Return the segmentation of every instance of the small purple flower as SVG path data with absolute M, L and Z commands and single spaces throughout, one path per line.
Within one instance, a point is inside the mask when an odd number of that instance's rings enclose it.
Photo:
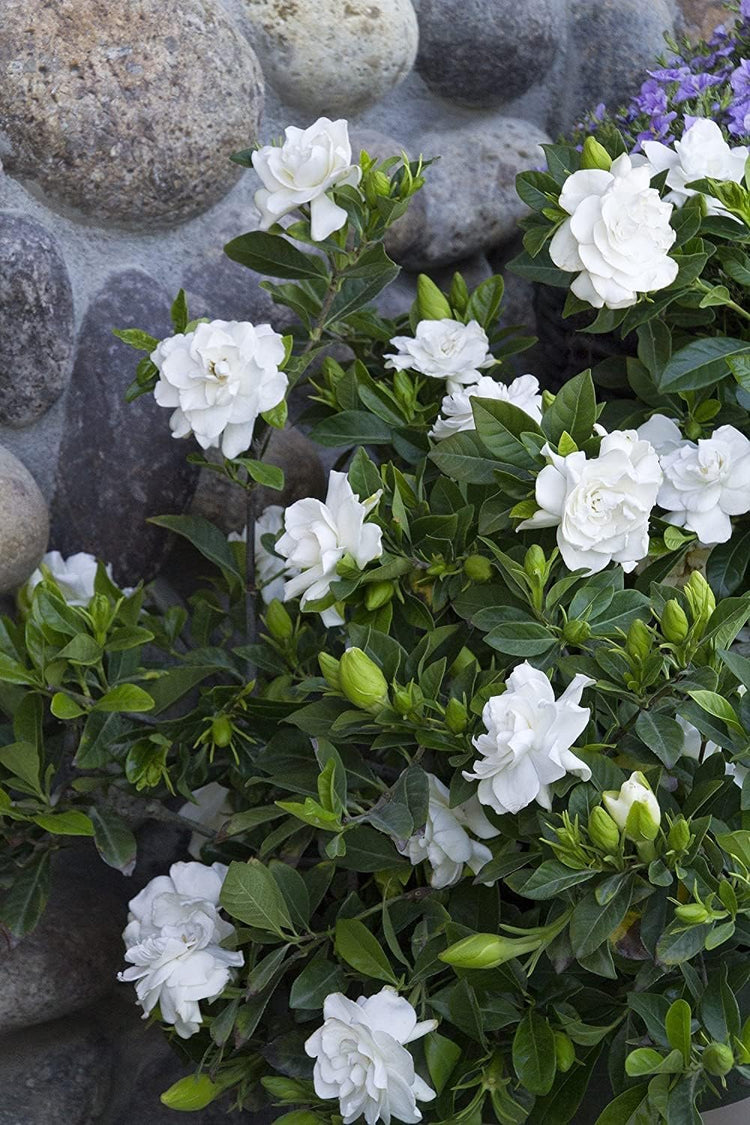
M 740 11 L 740 15 L 744 18 L 750 19 L 750 0 L 741 0 Z
M 681 80 L 678 88 L 673 98 L 675 104 L 679 104 L 684 101 L 696 97 L 706 89 L 721 84 L 723 80 L 722 76 L 705 73 L 695 74 L 690 73 Z

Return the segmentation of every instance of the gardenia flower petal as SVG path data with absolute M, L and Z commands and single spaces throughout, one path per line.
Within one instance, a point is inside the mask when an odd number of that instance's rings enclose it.
M 746 146 L 729 147 L 717 122 L 699 117 L 684 132 L 682 138 L 669 147 L 657 141 L 643 140 L 642 146 L 652 170 L 652 176 L 667 170 L 666 186 L 671 189 L 665 198 L 679 208 L 692 196 L 698 194 L 695 189 L 686 187 L 688 183 L 707 177 L 718 181 L 739 183 L 743 180 L 748 151 Z M 708 214 L 734 218 L 714 197 L 703 195 Z
M 267 506 L 255 522 L 254 529 L 256 582 L 265 605 L 275 599 L 283 600 L 285 581 L 299 573 L 297 569 L 288 565 L 274 553 L 265 548 L 262 537 L 270 535 L 276 537 L 283 528 L 284 520 L 284 507 L 272 504 Z M 246 542 L 248 528 L 244 527 L 241 533 L 231 532 L 227 537 L 229 541 L 239 541 Z
M 437 777 L 428 773 L 429 797 L 427 820 L 422 830 L 397 846 L 400 853 L 408 856 L 414 866 L 426 861 L 431 868 L 430 885 L 440 889 L 459 882 L 466 864 L 475 875 L 493 856 L 488 848 L 471 837 L 470 831 L 481 839 L 489 839 L 499 835 L 499 831 L 487 819 L 475 795 L 466 802 L 450 808 L 450 791 Z
M 635 304 L 639 294 L 662 289 L 676 279 L 678 266 L 667 254 L 677 235 L 669 224 L 673 204 L 661 200 L 658 191 L 650 187 L 651 169 L 624 154 L 614 161 L 610 171 L 595 169 L 575 171 L 564 183 L 559 199 L 561 208 L 569 215 L 552 237 L 549 250 L 552 261 L 562 270 L 579 274 L 570 285 L 574 294 L 594 307 L 625 308 Z
M 537 424 L 541 423 L 542 411 L 542 399 L 538 380 L 530 373 L 515 378 L 508 386 L 484 375 L 475 383 L 458 389 L 443 398 L 440 414 L 429 434 L 436 440 L 441 440 L 455 433 L 475 429 L 474 418 L 471 405 L 471 398 L 476 397 L 510 402 L 529 415 L 530 419 Z
M 580 450 L 562 458 L 546 445 L 543 451 L 551 462 L 537 476 L 535 494 L 539 509 L 533 516 L 519 524 L 517 530 L 557 526 L 557 543 L 566 566 L 571 570 L 582 569 L 591 574 L 600 571 L 611 562 L 618 562 L 627 573 L 649 552 L 649 518 L 663 478 L 658 457 L 649 442 L 640 439 L 636 431 L 617 431 L 602 438 L 599 455 L 591 460 Z
M 535 801 L 547 809 L 551 808 L 550 785 L 570 772 L 587 781 L 591 775 L 589 767 L 571 752 L 571 747 L 583 731 L 589 719 L 590 709 L 579 705 L 585 687 L 596 681 L 578 673 L 562 695 L 556 700 L 550 682 L 543 672 L 524 661 L 508 676 L 505 693 L 490 697 L 483 710 L 482 717 L 486 732 L 472 740 L 480 756 L 473 764 L 473 772 L 463 771 L 464 779 L 479 781 L 477 795 L 480 802 L 499 814 L 516 813 Z
M 211 831 L 217 831 L 232 813 L 232 807 L 229 801 L 229 790 L 217 782 L 211 782 L 193 791 L 193 800 L 184 804 L 179 810 L 179 815 Z M 202 846 L 208 838 L 201 833 L 193 832 L 188 845 L 188 852 L 195 860 L 199 860 Z
M 84 552 L 79 552 L 65 559 L 57 550 L 45 554 L 42 559 L 42 563 L 49 571 L 60 590 L 67 603 L 73 606 L 87 606 L 95 592 L 95 582 L 98 563 L 96 557 Z M 41 568 L 37 568 L 29 578 L 26 587 L 29 594 L 44 578 Z M 108 563 L 105 570 L 112 581 L 112 568 Z
M 195 862 L 173 864 L 167 876 L 156 876 L 129 904 L 129 917 L 123 936 L 126 947 L 125 959 L 132 965 L 117 976 L 120 981 L 136 983 L 136 993 L 146 1018 L 158 1003 L 162 1019 L 174 1025 L 178 1035 L 186 1039 L 197 1031 L 202 1019 L 198 1001 L 215 999 L 231 980 L 232 969 L 243 964 L 243 953 L 225 950 L 220 944 L 234 933 L 234 927 L 219 915 L 219 898 L 227 867 L 216 862 L 211 867 Z
M 468 384 L 476 383 L 481 378 L 481 369 L 492 365 L 494 360 L 489 350 L 489 341 L 483 328 L 474 319 L 466 324 L 446 318 L 437 320 L 423 320 L 417 326 L 414 337 L 394 337 L 390 342 L 398 351 L 386 356 L 386 367 L 397 370 L 412 370 L 428 377 L 446 380 L 447 390 L 451 393 Z
M 276 406 L 283 400 L 288 384 L 287 376 L 278 369 L 285 356 L 283 338 L 266 323 L 255 326 L 248 322 L 214 320 L 209 323 L 201 323 L 190 333 L 176 335 L 161 341 L 150 355 L 160 375 L 153 393 L 158 404 L 173 410 L 169 425 L 175 437 L 184 437 L 192 433 L 202 448 L 219 447 L 227 458 L 236 457 L 249 448 L 258 416 Z
M 347 213 L 325 193 L 337 185 L 357 185 L 361 177 L 361 168 L 353 162 L 347 122 L 342 119 L 334 121 L 322 116 L 305 131 L 291 125 L 285 129 L 285 142 L 280 146 L 266 145 L 252 154 L 252 163 L 264 186 L 255 193 L 255 203 L 261 213 L 261 229 L 266 230 L 283 216 L 309 202 L 311 219 L 311 237 L 315 242 L 323 241 L 347 223 Z
M 656 413 L 645 423 L 638 427 L 637 432 L 639 439 L 650 443 L 659 456 L 670 452 L 678 446 L 683 440 L 679 426 L 671 419 L 662 414 Z
M 415 1073 L 413 1060 L 405 1045 L 433 1030 L 438 1022 L 434 1020 L 418 1022 L 413 1006 L 390 987 L 383 987 L 378 994 L 352 1001 L 340 993 L 328 994 L 323 1007 L 324 1023 L 305 1043 L 306 1054 L 315 1060 L 313 1075 L 316 1096 L 326 1099 L 338 1099 L 344 1125 L 349 1125 L 362 1119 L 369 1125 L 382 1121 L 389 1125 L 392 1119 L 411 1125 L 423 1119 L 415 1102 L 434 1100 L 435 1092 Z
M 664 518 L 669 522 L 694 532 L 705 546 L 725 542 L 731 537 L 732 527 L 730 516 L 750 512 L 750 441 L 733 426 L 725 425 L 716 429 L 711 438 L 692 442 L 686 440 L 661 457 L 663 481 L 658 493 L 658 504 L 667 511 Z
M 688 721 L 677 714 L 676 720 L 682 729 L 684 736 L 682 751 L 683 756 L 696 760 L 704 760 L 716 754 L 723 754 L 721 747 L 715 742 L 707 739 L 704 746 L 703 737 L 698 729 Z M 742 789 L 745 778 L 750 771 L 745 767 L 737 763 L 725 761 L 725 776 L 732 778 L 735 784 Z
M 375 523 L 365 524 L 365 518 L 378 502 L 382 491 L 362 502 L 353 491 L 345 473 L 332 471 L 329 475 L 328 491 L 325 502 L 311 498 L 301 499 L 286 509 L 284 515 L 284 533 L 276 544 L 276 551 L 299 573 L 285 582 L 284 601 L 299 597 L 301 608 L 329 595 L 331 583 L 337 579 L 337 565 L 346 554 L 350 554 L 360 568 L 382 555 L 382 531 Z M 341 620 L 337 612 L 337 623 Z

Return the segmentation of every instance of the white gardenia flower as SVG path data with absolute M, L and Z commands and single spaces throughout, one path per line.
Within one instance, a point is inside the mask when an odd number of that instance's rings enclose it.
M 645 818 L 650 824 L 655 835 L 661 821 L 661 813 L 658 801 L 642 773 L 635 771 L 622 785 L 619 791 L 608 791 L 603 794 L 603 802 L 607 811 L 622 832 L 625 828 L 631 811 L 634 805 L 641 805 Z
M 223 949 L 220 944 L 234 932 L 234 927 L 219 915 L 219 894 L 228 868 L 217 862 L 210 867 L 194 862 L 172 864 L 168 876 L 156 876 L 129 904 L 128 924 L 122 934 L 126 947 L 125 959 L 132 965 L 117 976 L 121 982 L 135 982 L 138 1000 L 146 1019 L 158 1004 L 162 1021 L 173 1025 L 179 1037 L 188 1038 L 196 1033 L 202 1021 L 199 1001 L 216 999 L 228 984 L 234 968 L 243 964 L 243 954 Z
M 211 782 L 192 792 L 193 800 L 184 804 L 179 810 L 179 816 L 213 832 L 218 831 L 232 813 L 232 808 L 229 798 L 229 790 L 217 782 Z M 193 832 L 188 845 L 188 853 L 194 860 L 199 860 L 202 846 L 208 838 L 200 832 Z
M 540 424 L 542 415 L 542 399 L 538 380 L 530 373 L 515 378 L 508 386 L 488 376 L 482 376 L 477 382 L 465 387 L 461 387 L 443 398 L 440 413 L 429 435 L 436 440 L 441 440 L 455 433 L 476 429 L 470 398 L 475 397 L 506 401 L 524 411 L 534 423 Z
M 306 1054 L 314 1060 L 314 1085 L 316 1096 L 325 1099 L 338 1099 L 344 1125 L 350 1125 L 363 1119 L 369 1125 L 382 1121 L 389 1125 L 392 1119 L 411 1125 L 422 1120 L 422 1115 L 415 1102 L 434 1100 L 435 1092 L 416 1074 L 412 1057 L 404 1046 L 436 1028 L 437 1020 L 418 1021 L 413 1006 L 392 988 L 386 986 L 373 996 L 360 998 L 355 1002 L 338 993 L 328 994 L 323 1007 L 324 1023 L 305 1043 Z
M 382 531 L 377 525 L 365 522 L 366 517 L 379 501 L 381 491 L 363 501 L 354 493 L 345 473 L 330 471 L 326 502 L 311 498 L 300 499 L 286 509 L 284 515 L 284 533 L 276 544 L 276 551 L 299 573 L 284 584 L 284 601 L 301 596 L 300 604 L 302 609 L 310 602 L 324 598 L 329 594 L 331 583 L 337 580 L 337 565 L 348 553 L 360 568 L 382 555 Z M 343 619 L 335 607 L 323 611 L 322 618 L 326 625 L 342 623 Z
M 667 255 L 677 235 L 668 223 L 674 206 L 660 198 L 658 191 L 650 186 L 651 170 L 647 163 L 637 164 L 624 154 L 614 160 L 610 171 L 592 169 L 576 171 L 565 180 L 559 199 L 560 207 L 570 215 L 552 237 L 549 250 L 551 259 L 561 270 L 578 273 L 570 288 L 574 294 L 595 308 L 621 309 L 636 304 L 639 294 L 659 290 L 671 284 L 677 276 L 678 264 Z
M 470 832 L 481 839 L 490 839 L 500 834 L 499 829 L 492 826 L 484 813 L 476 796 L 451 809 L 449 789 L 434 775 L 428 773 L 429 797 L 427 819 L 423 829 L 398 847 L 400 854 L 407 855 L 414 866 L 426 861 L 432 869 L 430 884 L 437 889 L 447 887 L 459 882 L 466 864 L 476 875 L 492 857 L 491 850 L 471 837 Z
M 694 532 L 705 546 L 729 541 L 732 533 L 731 516 L 747 513 L 750 509 L 750 440 L 733 426 L 725 425 L 716 429 L 710 438 L 693 442 L 685 440 L 676 448 L 660 458 L 664 479 L 658 493 L 658 504 L 666 510 L 665 521 Z
M 297 568 L 288 566 L 275 554 L 267 550 L 262 541 L 264 536 L 278 536 L 284 525 L 284 508 L 279 505 L 268 505 L 256 520 L 254 530 L 256 581 L 265 604 L 269 604 L 273 599 L 283 600 L 285 580 L 299 573 Z M 247 536 L 246 526 L 241 533 L 230 532 L 227 540 L 246 542 Z
M 704 745 L 702 734 L 694 725 L 677 714 L 676 719 L 683 731 L 683 741 L 682 754 L 694 760 L 704 760 L 718 753 L 723 755 L 721 747 L 715 742 L 711 740 L 706 740 Z M 736 785 L 741 788 L 748 773 L 748 768 L 738 763 L 725 761 L 725 776 L 731 777 Z
M 73 606 L 87 606 L 94 595 L 98 561 L 93 555 L 83 552 L 77 553 L 65 559 L 58 550 L 43 555 L 42 563 L 49 571 L 60 590 L 67 603 Z M 43 580 L 44 576 L 41 569 L 37 568 L 28 579 L 26 588 L 29 594 Z M 112 580 L 112 567 L 108 564 L 105 569 L 108 576 Z
M 422 320 L 417 326 L 414 337 L 403 336 L 392 338 L 390 343 L 397 349 L 396 353 L 386 355 L 386 368 L 398 370 L 412 370 L 431 378 L 444 379 L 449 393 L 454 392 L 464 385 L 475 383 L 481 378 L 481 370 L 492 365 L 495 361 L 489 350 L 489 340 L 484 330 L 475 319 L 465 324 L 448 318 Z
M 490 697 L 482 711 L 482 720 L 487 732 L 472 740 L 481 757 L 473 763 L 473 772 L 463 771 L 464 779 L 479 781 L 477 793 L 479 801 L 499 814 L 516 813 L 535 801 L 547 809 L 551 808 L 550 785 L 571 772 L 585 781 L 592 775 L 589 767 L 572 753 L 570 748 L 583 731 L 589 719 L 591 709 L 579 706 L 583 689 L 596 682 L 583 674 L 577 674 L 558 700 L 546 674 L 524 661 L 507 677 L 505 693 Z
M 237 457 L 249 448 L 258 416 L 278 405 L 284 398 L 288 384 L 287 376 L 278 369 L 285 356 L 284 339 L 267 324 L 253 325 L 248 322 L 215 320 L 197 325 L 194 331 L 173 336 L 161 341 L 150 356 L 161 376 L 154 389 L 154 397 L 160 406 L 173 409 L 169 424 L 175 438 L 192 434 L 202 448 L 219 447 L 227 458 Z
M 261 229 L 266 230 L 282 217 L 306 204 L 310 203 L 311 237 L 315 242 L 323 241 L 347 223 L 347 213 L 326 194 L 333 186 L 346 184 L 356 186 L 361 178 L 361 168 L 353 162 L 347 122 L 322 117 L 305 130 L 290 125 L 285 130 L 285 141 L 281 146 L 265 145 L 252 154 L 252 164 L 264 186 L 255 193 L 255 203 L 261 213 Z
M 688 198 L 699 193 L 685 185 L 691 182 L 705 178 L 726 182 L 742 183 L 748 152 L 747 146 L 730 147 L 717 123 L 712 120 L 699 118 L 684 132 L 682 138 L 669 147 L 657 141 L 643 141 L 642 146 L 651 167 L 651 177 L 667 169 L 666 186 L 671 189 L 665 198 L 678 208 L 682 207 Z M 735 218 L 716 199 L 710 196 L 703 196 L 708 214 Z
M 590 574 L 600 571 L 611 562 L 619 563 L 625 572 L 633 570 L 639 560 L 647 556 L 649 545 L 649 518 L 663 478 L 658 457 L 649 442 L 640 440 L 636 431 L 614 431 L 603 436 L 598 456 L 590 459 L 580 450 L 564 457 L 555 453 L 546 445 L 543 451 L 550 462 L 537 476 L 535 491 L 539 510 L 530 518 L 519 524 L 517 530 L 541 527 L 557 527 L 557 543 L 566 566 L 572 570 L 583 569 Z

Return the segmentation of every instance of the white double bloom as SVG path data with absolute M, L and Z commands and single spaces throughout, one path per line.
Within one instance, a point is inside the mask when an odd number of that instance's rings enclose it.
M 173 410 L 169 424 L 174 437 L 179 438 L 193 434 L 202 448 L 219 447 L 227 458 L 237 457 L 250 447 L 257 418 L 279 404 L 284 398 L 288 384 L 287 376 L 279 368 L 285 357 L 284 339 L 267 324 L 215 320 L 197 325 L 194 331 L 162 340 L 150 355 L 161 376 L 154 389 L 154 396 L 159 405 Z
M 427 377 L 445 380 L 448 392 L 453 393 L 465 385 L 476 383 L 481 377 L 482 370 L 495 362 L 490 350 L 487 335 L 478 322 L 473 320 L 465 324 L 448 318 L 423 320 L 418 324 L 413 337 L 400 336 L 391 339 L 390 343 L 398 351 L 386 355 L 386 368 L 398 370 L 413 370 Z
M 357 185 L 361 177 L 361 168 L 353 162 L 347 122 L 343 120 L 332 121 L 322 116 L 305 131 L 291 125 L 285 129 L 285 141 L 281 146 L 267 145 L 252 154 L 252 164 L 264 186 L 255 193 L 255 203 L 261 213 L 261 229 L 266 230 L 282 217 L 306 204 L 310 203 L 311 237 L 315 242 L 323 241 L 346 224 L 348 215 L 327 193 L 337 185 Z
M 536 800 L 544 808 L 551 809 L 550 785 L 570 772 L 585 781 L 592 775 L 589 767 L 572 753 L 570 748 L 585 729 L 591 709 L 579 706 L 583 690 L 596 681 L 578 673 L 558 700 L 546 675 L 525 661 L 507 677 L 505 693 L 489 698 L 481 717 L 487 731 L 473 740 L 480 757 L 473 764 L 473 772 L 463 771 L 464 778 L 479 782 L 477 793 L 479 801 L 499 814 L 516 813 Z
M 338 1099 L 344 1125 L 364 1120 L 369 1125 L 379 1122 L 389 1125 L 392 1119 L 411 1125 L 423 1119 L 416 1101 L 432 1101 L 436 1094 L 415 1071 L 413 1058 L 404 1046 L 436 1028 L 437 1020 L 417 1021 L 415 1009 L 391 987 L 384 987 L 376 995 L 352 1001 L 339 992 L 328 995 L 323 1006 L 324 1023 L 305 1043 L 306 1054 L 314 1059 L 314 1085 L 317 1096 L 324 1099 Z
M 47 568 L 67 603 L 73 606 L 87 606 L 94 595 L 98 561 L 94 556 L 84 552 L 80 552 L 65 558 L 57 551 L 50 551 L 43 556 L 41 565 Z M 43 581 L 44 576 L 41 569 L 37 568 L 29 577 L 26 588 L 29 595 L 39 583 Z M 112 569 L 108 563 L 105 570 L 112 580 Z
M 529 373 L 516 378 L 509 384 L 504 384 L 484 375 L 475 383 L 458 389 L 443 398 L 440 413 L 429 435 L 436 440 L 441 440 L 455 433 L 476 429 L 470 398 L 476 397 L 508 402 L 522 410 L 537 424 L 541 423 L 542 411 L 542 399 L 538 380 Z
M 265 536 L 277 537 L 284 525 L 284 508 L 279 505 L 268 505 L 255 522 L 254 535 L 256 581 L 265 604 L 269 604 L 273 599 L 283 600 L 285 581 L 297 574 L 297 569 L 289 566 L 273 552 L 268 550 L 262 541 Z M 247 542 L 247 527 L 240 533 L 230 532 L 227 540 Z
M 570 288 L 575 295 L 595 308 L 621 309 L 636 304 L 639 294 L 659 290 L 671 284 L 677 276 L 678 263 L 668 255 L 677 235 L 669 224 L 673 206 L 660 198 L 658 191 L 650 186 L 652 172 L 646 161 L 638 164 L 623 154 L 612 163 L 611 170 L 593 169 L 576 171 L 565 180 L 559 199 L 560 206 L 569 216 L 552 237 L 549 249 L 551 259 L 561 270 L 578 273 Z
M 158 1004 L 162 1021 L 173 1025 L 180 1038 L 188 1038 L 197 1032 L 202 1021 L 199 1001 L 217 998 L 229 982 L 234 968 L 243 964 L 243 954 L 223 949 L 219 944 L 233 934 L 235 928 L 219 915 L 219 895 L 228 868 L 216 862 L 210 868 L 198 862 L 173 863 L 168 876 L 156 876 L 129 904 L 128 924 L 122 934 L 126 947 L 125 959 L 132 965 L 117 976 L 120 981 L 135 983 L 137 997 L 146 1019 Z
M 558 546 L 565 565 L 572 570 L 583 569 L 590 574 L 600 571 L 611 562 L 619 563 L 626 572 L 633 570 L 638 562 L 647 555 L 649 546 L 649 518 L 662 482 L 662 473 L 657 455 L 649 442 L 640 439 L 635 431 L 617 431 L 603 436 L 598 456 L 590 459 L 581 451 L 562 457 L 546 446 L 543 451 L 550 462 L 537 476 L 535 492 L 539 509 L 532 517 L 520 523 L 517 530 L 556 526 Z
M 670 190 L 665 199 L 680 209 L 688 198 L 698 193 L 685 185 L 707 177 L 722 182 L 742 183 L 748 152 L 747 146 L 730 147 L 717 123 L 708 119 L 698 118 L 671 147 L 656 141 L 644 141 L 642 145 L 650 166 L 652 176 L 667 170 L 666 185 Z M 729 216 L 729 212 L 713 197 L 704 195 L 707 214 Z

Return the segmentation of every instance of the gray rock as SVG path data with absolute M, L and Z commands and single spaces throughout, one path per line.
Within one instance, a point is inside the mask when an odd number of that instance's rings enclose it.
M 665 50 L 664 33 L 673 31 L 672 8 L 666 0 L 572 0 L 568 35 L 569 55 L 566 68 L 568 82 L 561 99 L 557 120 L 558 127 L 564 130 L 573 126 L 587 112 L 603 101 L 610 110 L 615 110 L 637 92 L 646 75 L 646 69 L 653 66 L 656 56 Z
M 46 548 L 49 528 L 47 506 L 36 482 L 24 465 L 4 447 L 0 446 L 0 593 L 11 593 L 24 582 L 38 564 Z
M 126 226 L 143 227 L 173 223 L 200 212 L 225 193 L 241 173 L 227 160 L 231 152 L 251 143 L 257 134 L 263 95 L 262 71 L 250 46 L 213 0 L 182 0 L 178 6 L 158 0 L 131 0 L 126 6 L 102 0 L 70 0 L 65 5 L 42 4 L 30 22 L 27 0 L 8 0 L 3 9 L 3 34 L 0 40 L 0 69 L 5 76 L 0 93 L 0 114 L 11 145 L 4 164 L 11 174 L 32 179 L 50 199 L 65 207 Z
M 117 581 L 133 584 L 156 573 L 171 544 L 164 530 L 146 524 L 147 517 L 184 511 L 194 490 L 196 472 L 186 461 L 192 442 L 173 440 L 168 424 L 169 412 L 157 406 L 150 394 L 129 404 L 124 401 L 125 391 L 134 374 L 138 354 L 113 336 L 112 328 L 136 326 L 160 338 L 169 334 L 169 295 L 142 271 L 130 270 L 114 275 L 88 308 L 81 330 L 73 378 L 67 398 L 66 422 L 61 449 L 56 494 L 52 512 L 52 545 L 64 554 L 84 550 L 112 563 Z
M 499 105 L 519 96 L 546 75 L 565 36 L 566 0 L 476 0 L 422 0 L 419 11 L 419 50 L 416 68 L 431 90 L 440 96 L 464 105 L 482 107 Z
M 52 893 L 46 910 L 36 930 L 9 949 L 4 942 L 0 948 L 0 1033 L 59 1018 L 94 1003 L 111 990 L 122 961 L 121 931 L 126 917 L 125 899 L 128 895 L 127 880 L 104 866 L 91 844 L 66 850 L 58 855 L 53 871 Z M 0 1125 L 6 1124 L 0 1113 Z
M 74 346 L 72 293 L 66 267 L 55 240 L 40 224 L 16 214 L 3 211 L 0 215 L 0 384 L 0 422 L 21 428 L 43 415 L 66 387 L 72 367 Z
M 3 1092 L 0 1102 L 0 1125 L 93 1125 L 101 1120 L 100 1113 L 104 1109 L 110 1084 L 111 1050 L 96 1025 L 83 1020 L 66 1019 L 0 1038 L 0 1082 Z
M 424 134 L 417 146 L 426 158 L 439 155 L 440 159 L 429 168 L 426 183 L 421 192 L 426 209 L 424 229 L 402 259 L 402 264 L 412 270 L 450 264 L 509 241 L 517 233 L 517 222 L 527 209 L 517 196 L 515 182 L 516 173 L 542 163 L 543 155 L 538 145 L 550 140 L 538 127 L 520 119 L 497 116 L 476 127 Z
M 304 110 L 310 120 L 319 114 L 351 114 L 371 105 L 396 86 L 409 72 L 416 56 L 418 33 L 416 17 L 410 0 L 296 0 L 244 0 L 253 46 L 261 60 L 266 77 L 285 102 Z

